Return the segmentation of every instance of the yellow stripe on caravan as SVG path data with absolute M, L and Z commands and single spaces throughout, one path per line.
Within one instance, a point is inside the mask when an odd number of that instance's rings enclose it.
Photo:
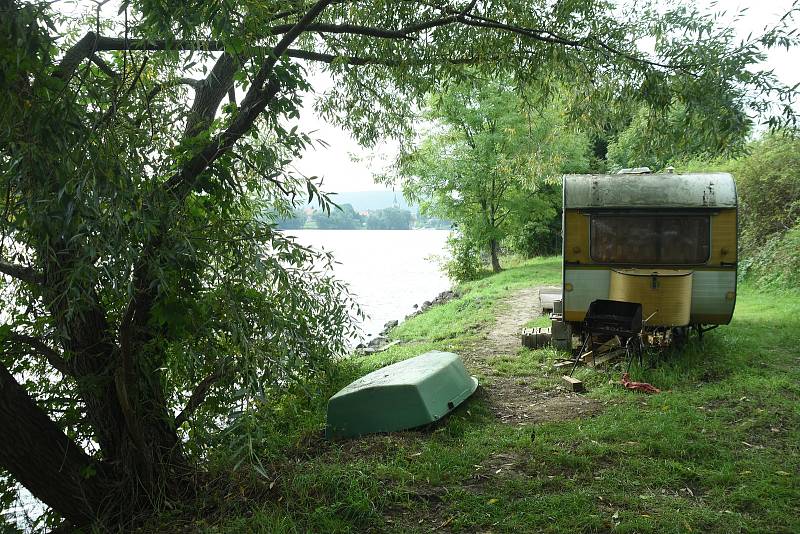
M 722 263 L 735 263 L 737 260 L 737 218 L 736 209 L 721 210 L 718 214 L 711 217 L 711 250 L 708 265 L 718 265 Z

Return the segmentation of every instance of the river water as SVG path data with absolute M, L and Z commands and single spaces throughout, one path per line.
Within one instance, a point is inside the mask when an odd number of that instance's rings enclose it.
M 442 230 L 285 230 L 286 234 L 296 237 L 299 243 L 332 252 L 337 262 L 334 268 L 334 276 L 348 284 L 356 300 L 368 316 L 361 324 L 364 333 L 373 336 L 381 331 L 385 323 L 391 320 L 400 320 L 414 310 L 413 306 L 432 300 L 440 293 L 451 288 L 451 282 L 441 271 L 440 264 L 446 253 L 446 240 L 450 231 Z

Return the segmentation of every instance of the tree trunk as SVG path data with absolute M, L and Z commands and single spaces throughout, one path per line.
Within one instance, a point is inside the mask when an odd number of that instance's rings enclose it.
M 61 431 L 58 427 L 30 397 L 4 366 L 0 364 L 0 463 L 16 480 L 27 488 L 31 493 L 75 525 L 84 525 L 102 516 L 104 499 L 108 494 L 109 485 L 101 470 L 81 448 Z
M 186 478 L 187 466 L 163 392 L 158 362 L 140 350 L 132 359 L 136 364 L 128 379 L 122 374 L 120 351 L 103 309 L 99 305 L 85 306 L 82 315 L 61 322 L 60 327 L 69 334 L 62 343 L 72 357 L 67 361 L 68 372 L 76 381 L 75 392 L 83 402 L 83 408 L 93 439 L 100 448 L 99 461 L 95 461 L 66 436 L 5 369 L 0 409 L 0 463 L 35 496 L 74 524 L 83 525 L 96 520 L 106 525 L 123 524 L 129 519 L 149 510 L 162 498 L 170 499 L 191 489 Z M 104 481 L 102 492 L 85 474 L 101 471 Z M 54 315 L 60 319 L 67 316 L 66 311 L 53 306 Z M 18 435 L 23 444 L 23 451 L 16 450 Z
M 143 348 L 152 337 L 145 327 L 153 299 L 144 299 L 140 310 L 135 308 L 138 328 L 116 332 L 109 323 L 106 310 L 100 305 L 96 290 L 83 287 L 92 304 L 84 304 L 83 314 L 70 317 L 65 302 L 53 294 L 51 310 L 61 329 L 67 333 L 63 345 L 72 356 L 69 361 L 77 386 L 77 391 L 84 404 L 86 419 L 101 450 L 102 462 L 117 488 L 116 503 L 121 518 L 151 506 L 157 496 L 171 496 L 183 489 L 175 473 L 185 473 L 187 467 L 179 439 L 165 399 L 159 368 L 164 367 L 159 354 L 148 353 Z M 62 263 L 53 262 L 49 267 L 48 287 L 62 288 L 68 285 L 68 273 L 72 256 L 65 244 L 59 258 Z M 114 341 L 119 338 L 128 340 L 121 346 Z
M 492 268 L 494 273 L 498 273 L 502 270 L 501 266 L 499 262 L 499 242 L 495 239 L 490 239 L 490 252 L 491 262 Z

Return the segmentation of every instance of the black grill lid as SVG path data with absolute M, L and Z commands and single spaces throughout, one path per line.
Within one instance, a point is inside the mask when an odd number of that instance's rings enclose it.
M 598 299 L 591 303 L 584 322 L 588 328 L 599 333 L 603 332 L 613 334 L 634 334 L 640 332 L 642 327 L 642 304 L 612 300 Z

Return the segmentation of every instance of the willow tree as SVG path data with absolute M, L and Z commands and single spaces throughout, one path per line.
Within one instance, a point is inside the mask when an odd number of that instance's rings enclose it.
M 91 3 L 94 15 L 71 19 L 54 10 L 58 3 L 0 0 L 0 265 L 3 305 L 0 360 L 0 467 L 71 524 L 120 523 L 192 491 L 212 435 L 235 414 L 253 410 L 287 385 L 321 370 L 332 353 L 341 350 L 349 318 L 337 283 L 317 274 L 312 253 L 291 243 L 264 222 L 263 210 L 289 211 L 308 196 L 326 201 L 313 182 L 292 174 L 290 164 L 312 141 L 293 125 L 315 69 L 323 69 L 335 82 L 317 103 L 316 112 L 348 129 L 363 143 L 410 132 L 409 113 L 426 93 L 468 72 L 514 72 L 517 79 L 572 86 L 599 107 L 617 99 L 644 100 L 656 106 L 675 100 L 711 106 L 719 94 L 751 95 L 777 91 L 768 75 L 753 76 L 744 71 L 764 47 L 789 39 L 780 28 L 764 39 L 736 46 L 714 29 L 714 20 L 679 7 L 660 14 L 645 8 L 620 20 L 610 2 L 597 0 L 504 2 L 289 0 L 267 2 L 148 0 L 123 1 L 110 14 L 106 2 Z M 655 52 L 647 56 L 634 44 L 647 34 L 655 36 Z M 598 77 L 614 77 L 615 90 L 597 93 Z

